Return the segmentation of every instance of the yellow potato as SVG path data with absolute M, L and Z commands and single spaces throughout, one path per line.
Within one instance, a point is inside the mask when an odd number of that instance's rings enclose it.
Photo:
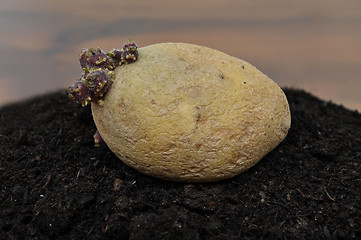
M 120 66 L 115 69 L 115 80 L 101 105 L 92 102 L 93 117 L 99 132 L 110 149 L 126 164 L 145 174 L 164 179 L 189 182 L 208 182 L 230 178 L 248 169 L 253 166 L 284 139 L 290 127 L 290 113 L 287 100 L 282 90 L 268 77 L 247 62 L 209 48 L 190 44 L 178 43 L 162 43 L 139 48 L 139 59 L 134 63 Z

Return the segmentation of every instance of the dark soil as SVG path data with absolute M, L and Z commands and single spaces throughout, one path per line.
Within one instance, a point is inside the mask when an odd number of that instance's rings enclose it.
M 0 239 L 218 239 L 361 239 L 361 114 L 321 100 L 303 91 L 285 89 L 292 111 L 292 127 L 286 139 L 254 167 L 233 179 L 211 184 L 190 184 L 169 182 L 148 177 L 126 166 L 104 145 L 97 148 L 93 145 L 94 125 L 89 107 L 84 108 L 68 100 L 65 91 L 35 98 L 28 101 L 0 108 Z

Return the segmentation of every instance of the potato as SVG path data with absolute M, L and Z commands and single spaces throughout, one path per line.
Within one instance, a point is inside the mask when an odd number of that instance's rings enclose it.
M 92 114 L 99 132 L 110 149 L 127 165 L 145 174 L 159 178 L 176 181 L 193 182 L 209 182 L 230 178 L 252 167 L 285 138 L 290 127 L 290 113 L 287 100 L 282 90 L 271 79 L 247 62 L 209 48 L 185 43 L 162 43 L 139 48 L 139 58 L 135 63 L 119 66 L 114 70 L 115 80 L 105 97 L 104 104 L 92 103 Z

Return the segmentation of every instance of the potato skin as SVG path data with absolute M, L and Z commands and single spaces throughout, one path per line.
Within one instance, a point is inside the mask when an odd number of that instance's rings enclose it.
M 185 43 L 161 43 L 139 48 L 139 59 L 134 63 L 117 67 L 115 71 L 115 80 L 105 97 L 103 105 L 92 103 L 92 114 L 99 132 L 110 149 L 126 164 L 145 174 L 168 180 L 190 182 L 210 182 L 230 178 L 252 167 L 285 138 L 290 127 L 291 119 L 287 100 L 282 90 L 272 80 L 250 64 L 242 60 L 209 48 Z

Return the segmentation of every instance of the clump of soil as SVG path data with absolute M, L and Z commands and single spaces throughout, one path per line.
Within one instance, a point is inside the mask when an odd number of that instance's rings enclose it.
M 84 108 L 68 99 L 63 91 L 0 108 L 0 238 L 7 239 L 216 239 L 361 239 L 361 114 L 321 100 L 303 91 L 285 89 L 290 104 L 292 116 L 292 126 L 286 139 L 254 167 L 233 179 L 211 184 L 190 184 L 169 182 L 148 177 L 124 165 L 105 145 L 94 147 L 93 138 L 95 128 L 89 107 Z

